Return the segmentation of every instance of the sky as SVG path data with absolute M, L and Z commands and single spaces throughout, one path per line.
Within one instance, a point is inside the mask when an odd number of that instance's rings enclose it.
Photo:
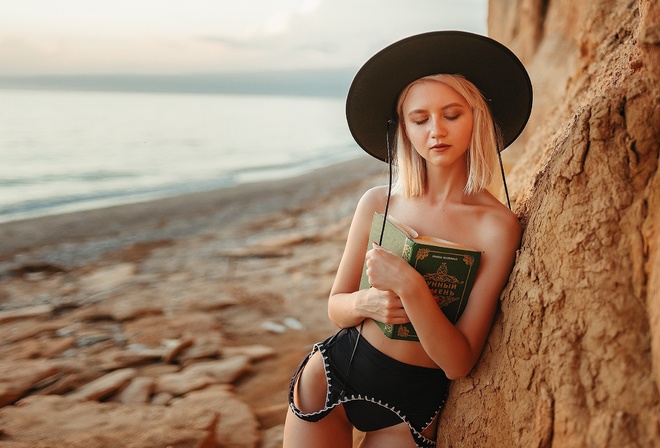
M 410 35 L 433 30 L 454 29 L 486 34 L 487 0 L 143 0 L 17 0 L 0 2 L 0 75 L 95 74 L 178 74 L 339 68 L 358 67 L 384 46 Z

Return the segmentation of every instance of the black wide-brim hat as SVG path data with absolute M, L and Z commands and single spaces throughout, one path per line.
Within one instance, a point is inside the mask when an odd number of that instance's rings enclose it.
M 503 143 L 503 149 L 510 145 L 522 132 L 530 116 L 533 96 L 530 78 L 523 65 L 513 52 L 500 43 L 486 36 L 460 31 L 437 31 L 412 36 L 391 44 L 370 58 L 357 73 L 347 94 L 346 113 L 349 129 L 357 143 L 369 154 L 383 161 L 388 161 L 387 140 L 388 122 L 397 122 L 396 103 L 401 92 L 408 84 L 425 76 L 437 74 L 460 74 L 477 86 L 488 102 L 495 123 L 500 127 Z

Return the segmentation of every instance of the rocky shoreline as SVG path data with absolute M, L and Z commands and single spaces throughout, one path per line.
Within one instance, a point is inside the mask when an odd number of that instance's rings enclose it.
M 364 190 L 385 180 L 382 164 L 364 157 L 292 179 L 145 203 L 0 225 L 0 336 L 0 447 L 241 447 L 266 448 L 280 446 L 290 374 L 312 343 L 336 331 L 327 319 L 325 303 L 356 202 Z

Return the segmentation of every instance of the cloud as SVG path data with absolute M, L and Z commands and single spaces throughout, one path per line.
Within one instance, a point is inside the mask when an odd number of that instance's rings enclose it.
M 253 47 L 256 55 L 263 52 L 261 60 L 253 63 L 284 67 L 306 65 L 334 67 L 360 65 L 368 57 L 386 45 L 409 35 L 437 29 L 461 29 L 482 33 L 486 33 L 486 1 L 476 0 L 458 2 L 447 0 L 416 0 L 406 3 L 396 0 L 364 0 L 357 2 L 350 0 L 339 0 L 327 1 L 309 0 L 303 8 L 272 18 L 273 22 L 278 24 L 276 37 L 272 31 L 274 27 L 270 24 L 244 38 L 242 48 Z M 247 59 L 243 57 L 243 64 L 249 63 Z
M 18 27 L 19 11 L 14 13 L 12 26 L 2 16 L 4 7 L 0 6 L 0 73 L 196 73 L 201 72 L 330 68 L 356 67 L 385 45 L 412 34 L 438 29 L 462 29 L 485 34 L 487 0 L 412 0 L 408 2 L 397 0 L 250 0 L 231 6 L 215 0 L 191 0 L 185 3 L 172 0 L 140 0 L 141 7 L 138 16 L 128 14 L 134 1 L 116 0 L 117 10 L 112 17 L 109 9 L 104 9 L 105 19 L 85 1 L 85 9 L 70 18 L 60 11 L 60 29 L 51 23 L 47 29 L 39 18 L 31 29 L 28 22 Z M 47 8 L 51 3 L 38 0 L 23 0 L 33 7 Z M 71 4 L 82 0 L 62 0 Z

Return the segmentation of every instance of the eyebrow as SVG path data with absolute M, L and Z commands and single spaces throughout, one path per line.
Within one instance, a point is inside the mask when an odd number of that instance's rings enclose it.
M 459 107 L 463 108 L 466 107 L 462 104 L 454 102 L 441 107 L 441 110 L 445 110 L 454 107 Z M 410 111 L 408 114 L 408 116 L 418 113 L 425 113 L 428 111 L 425 109 L 417 109 Z

